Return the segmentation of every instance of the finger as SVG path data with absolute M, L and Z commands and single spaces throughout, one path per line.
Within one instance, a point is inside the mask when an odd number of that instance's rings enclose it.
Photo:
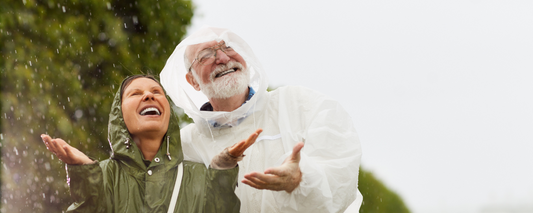
M 283 177 L 271 174 L 267 174 L 257 173 L 255 172 L 248 175 L 245 175 L 245 178 L 252 180 L 257 183 L 262 183 L 268 185 L 278 185 L 282 184 L 283 180 Z
M 252 176 L 247 176 L 249 177 L 245 177 L 245 179 L 257 185 L 262 185 L 264 186 L 269 184 L 269 183 L 257 178 Z
M 239 142 L 234 145 L 230 148 L 228 150 L 229 153 L 234 156 L 241 156 L 247 148 L 248 148 L 255 142 L 259 135 L 263 130 L 260 128 L 259 128 L 245 140 Z
M 49 143 L 51 139 L 51 137 L 50 136 L 45 134 L 41 134 L 41 137 L 44 143 Z
M 64 158 L 66 155 L 66 153 L 63 147 L 62 148 L 63 144 L 61 144 L 61 142 L 65 142 L 60 139 L 54 139 L 52 140 L 52 144 L 53 144 L 56 156 L 62 160 L 64 160 Z
M 56 142 L 55 139 L 50 139 L 48 143 L 49 150 L 55 154 L 57 153 L 57 151 L 58 147 Z
M 258 129 L 251 135 L 249 137 L 246 141 L 244 148 L 245 149 L 247 149 L 249 147 L 254 143 L 255 143 L 256 139 L 258 138 L 259 134 L 261 134 L 263 130 L 260 128 Z
M 241 182 L 250 186 L 257 189 L 265 189 L 267 188 L 263 185 L 257 184 L 253 182 L 246 179 L 243 179 Z
M 275 175 L 281 177 L 287 176 L 288 175 L 286 169 L 285 169 L 281 167 L 276 167 L 272 168 L 267 168 L 269 169 L 265 170 L 265 174 Z
M 235 144 L 231 147 L 228 150 L 228 151 L 230 154 L 230 155 L 238 157 L 241 156 L 244 151 L 242 148 L 244 146 L 245 142 L 244 140 Z
M 304 145 L 304 143 L 302 142 L 297 143 L 294 147 L 293 150 L 293 151 L 290 158 L 291 158 L 292 161 L 299 162 L 300 160 L 300 156 L 301 158 L 300 152 Z
M 67 145 L 63 145 L 62 147 L 63 151 L 64 149 L 65 155 L 66 156 L 70 158 L 74 157 L 76 155 L 72 152 L 75 150 L 72 150 L 76 148 L 68 146 Z
M 42 134 L 41 137 L 43 141 L 43 142 L 49 151 L 50 147 L 49 149 L 49 144 L 51 140 L 51 137 L 45 134 Z

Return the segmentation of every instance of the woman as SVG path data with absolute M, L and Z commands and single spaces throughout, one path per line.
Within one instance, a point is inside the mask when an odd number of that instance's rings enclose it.
M 112 150 L 111 158 L 100 162 L 91 159 L 59 138 L 53 139 L 47 135 L 42 135 L 43 141 L 49 150 L 67 164 L 68 180 L 72 197 L 75 201 L 66 212 L 239 212 L 240 202 L 234 193 L 238 172 L 237 161 L 242 159 L 242 154 L 255 140 L 262 130 L 259 129 L 248 138 L 225 150 L 214 158 L 209 169 L 202 163 L 183 161 L 178 120 L 172 109 L 163 89 L 154 77 L 143 75 L 136 75 L 125 79 L 115 97 L 111 110 L 108 131 L 108 137 Z

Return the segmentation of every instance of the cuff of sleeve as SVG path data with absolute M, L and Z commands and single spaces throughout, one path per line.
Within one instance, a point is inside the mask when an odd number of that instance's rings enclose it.
M 73 199 L 77 202 L 81 201 L 86 200 L 90 197 L 94 196 L 98 196 L 99 191 L 97 187 L 101 187 L 102 181 L 102 176 L 101 169 L 97 160 L 96 162 L 91 164 L 77 165 L 67 165 L 67 182 L 70 188 L 70 192 Z

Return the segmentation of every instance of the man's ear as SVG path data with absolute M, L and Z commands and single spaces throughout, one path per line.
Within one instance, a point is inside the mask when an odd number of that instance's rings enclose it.
M 196 81 L 196 80 L 193 75 L 192 72 L 195 72 L 193 71 L 189 72 L 186 75 L 187 82 L 192 86 L 195 90 L 200 91 L 200 89 L 199 85 Z

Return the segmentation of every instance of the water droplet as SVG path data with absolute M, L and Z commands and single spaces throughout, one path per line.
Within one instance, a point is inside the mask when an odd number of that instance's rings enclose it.
M 18 155 L 18 151 L 16 147 L 13 148 L 16 155 Z
M 66 10 L 64 6 L 62 6 L 62 9 L 65 14 Z
M 108 1 L 106 4 L 107 5 L 107 9 L 111 10 L 111 5 Z
M 78 120 L 79 119 L 83 116 L 83 111 L 79 109 L 75 111 L 75 116 Z

